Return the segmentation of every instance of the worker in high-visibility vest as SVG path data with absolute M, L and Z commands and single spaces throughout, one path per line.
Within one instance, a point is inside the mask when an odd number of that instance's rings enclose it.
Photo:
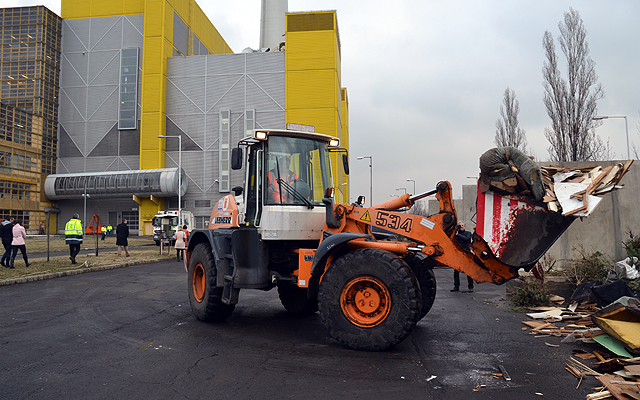
M 276 166 L 273 170 L 268 171 L 267 176 L 269 192 L 269 198 L 272 203 L 279 203 L 292 201 L 294 198 L 285 190 L 280 191 L 282 186 L 278 180 L 279 179 L 286 185 L 293 186 L 294 182 L 299 178 L 297 174 L 290 170 L 290 163 L 291 161 L 289 156 L 282 156 L 278 158 L 278 162 Z
M 107 233 L 107 228 L 104 226 L 102 226 L 101 229 L 102 236 L 101 240 L 104 241 Z
M 70 259 L 72 264 L 76 264 L 76 257 L 80 250 L 80 246 L 83 241 L 83 230 L 82 223 L 79 219 L 79 215 L 76 213 L 74 213 L 72 219 L 69 220 L 65 226 L 65 242 L 69 245 L 70 253 Z

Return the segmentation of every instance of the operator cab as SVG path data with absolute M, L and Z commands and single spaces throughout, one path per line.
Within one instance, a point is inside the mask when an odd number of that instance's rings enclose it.
M 333 188 L 329 148 L 339 146 L 338 139 L 326 135 L 294 131 L 255 130 L 252 137 L 244 139 L 238 144 L 247 146 L 244 194 L 244 226 L 252 226 L 257 228 L 263 240 L 317 240 L 321 235 L 325 219 L 325 206 L 322 200 L 328 188 Z M 239 146 L 232 151 L 232 169 L 240 169 L 242 165 L 242 152 Z

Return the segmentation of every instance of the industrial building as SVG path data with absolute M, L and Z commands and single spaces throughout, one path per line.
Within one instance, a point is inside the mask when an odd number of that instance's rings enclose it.
M 59 108 L 56 158 L 51 161 L 56 172 L 41 181 L 38 190 L 40 214 L 47 208 L 59 209 L 58 220 L 52 219 L 49 230 L 60 230 L 73 213 L 99 216 L 103 224 L 117 225 L 124 217 L 130 221 L 130 229 L 144 235 L 152 234 L 151 220 L 158 211 L 178 208 L 178 197 L 182 208 L 194 212 L 196 229 L 205 227 L 215 201 L 242 183 L 242 172 L 230 170 L 228 161 L 231 148 L 251 129 L 258 128 L 309 130 L 338 137 L 348 149 L 348 93 L 341 83 L 340 43 L 336 11 L 287 13 L 287 0 L 263 1 L 260 49 L 234 52 L 194 0 L 147 0 L 79 1 L 63 0 L 60 19 L 61 40 L 59 64 Z M 336 157 L 333 170 L 338 202 L 348 202 L 348 177 L 343 174 Z M 41 7 L 30 7 L 10 10 L 28 10 Z
M 40 224 L 46 221 L 45 210 L 55 206 L 44 196 L 44 182 L 47 175 L 56 171 L 58 104 L 58 88 L 62 26 L 61 18 L 43 6 L 33 7 L 0 9 L 0 79 L 1 83 L 0 98 L 0 217 L 15 216 L 28 229 L 37 231 Z

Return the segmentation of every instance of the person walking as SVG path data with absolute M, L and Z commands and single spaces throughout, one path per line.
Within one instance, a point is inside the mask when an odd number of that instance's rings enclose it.
M 121 249 L 123 246 L 127 258 L 131 255 L 128 251 L 128 242 L 129 230 L 126 219 L 123 219 L 123 222 L 116 226 L 116 244 L 118 247 L 118 256 L 121 256 Z
M 187 225 L 183 225 L 182 230 L 177 231 L 175 236 L 176 240 L 174 246 L 177 252 L 177 261 L 184 260 L 184 252 L 188 243 L 188 239 L 189 233 L 187 229 Z
M 101 233 L 102 235 L 101 240 L 104 241 L 107 233 L 107 228 L 104 226 L 102 226 L 101 229 Z
M 457 231 L 454 237 L 456 240 L 465 251 L 470 252 L 470 246 L 472 242 L 472 236 L 471 232 L 465 230 L 465 225 L 463 221 L 458 223 Z M 460 285 L 460 273 L 458 270 L 454 270 L 454 287 L 450 292 L 458 292 Z M 471 277 L 467 276 L 468 286 L 468 291 L 473 293 L 474 286 L 474 282 Z
M 31 265 L 28 261 L 28 257 L 26 251 L 26 245 L 25 241 L 26 237 L 26 233 L 25 229 L 21 225 L 20 221 L 18 220 L 13 227 L 12 231 L 13 237 L 12 244 L 12 254 L 9 268 L 14 270 L 14 261 L 17 254 L 18 249 L 20 250 L 27 269 Z
M 76 213 L 74 213 L 72 218 L 67 223 L 65 227 L 65 236 L 66 242 L 69 246 L 70 252 L 70 259 L 73 264 L 77 264 L 76 257 L 80 250 L 80 247 L 83 241 L 83 230 L 82 223 L 79 219 L 79 215 Z
M 5 251 L 2 257 L 0 264 L 8 269 L 10 263 L 11 251 L 12 250 L 11 243 L 13 239 L 13 234 L 12 232 L 14 219 L 12 216 L 8 216 L 6 220 L 1 223 L 0 228 L 0 235 Z

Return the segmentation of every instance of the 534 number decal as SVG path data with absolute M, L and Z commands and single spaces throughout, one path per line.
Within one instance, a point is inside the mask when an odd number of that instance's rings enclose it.
M 378 211 L 375 222 L 376 226 L 389 229 L 400 230 L 410 233 L 412 226 L 412 221 L 413 221 L 410 217 L 404 218 L 398 215 L 395 215 L 380 211 Z

